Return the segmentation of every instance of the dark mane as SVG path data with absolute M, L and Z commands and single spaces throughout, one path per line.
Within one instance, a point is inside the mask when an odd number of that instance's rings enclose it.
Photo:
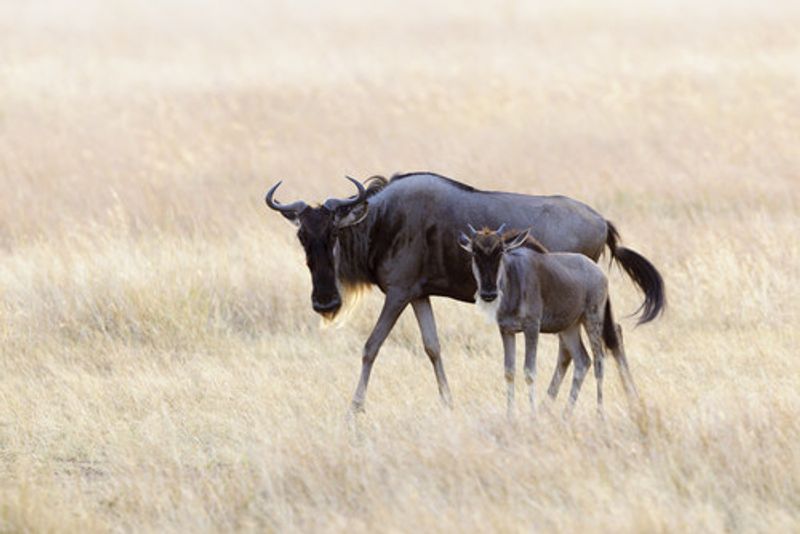
M 375 248 L 376 243 L 391 242 L 390 236 L 395 235 L 402 221 L 389 221 L 381 220 L 379 224 L 373 225 L 375 218 L 371 215 L 364 223 L 343 229 L 339 234 L 340 254 L 337 270 L 338 279 L 344 287 L 357 288 L 375 283 L 374 267 L 375 259 L 380 256 L 379 247 Z M 423 171 L 395 174 L 389 179 L 380 175 L 374 175 L 363 181 L 368 199 L 376 195 L 394 183 L 409 177 L 429 175 L 460 190 L 470 192 L 480 191 L 471 186 L 432 172 Z M 531 237 L 523 246 L 539 252 L 546 252 L 545 247 Z M 386 234 L 380 238 L 376 238 L 375 232 Z
M 337 268 L 337 276 L 340 282 L 346 289 L 357 290 L 374 283 L 374 279 L 371 269 L 370 244 L 372 231 L 369 220 L 361 224 L 345 228 L 340 231 L 339 238 L 340 247 L 339 251 L 340 257 Z M 377 194 L 390 185 L 391 181 L 380 175 L 373 175 L 362 182 L 366 187 L 366 198 L 369 199 Z
M 374 175 L 363 181 L 363 184 L 367 186 L 367 198 L 369 198 L 380 192 L 382 190 L 389 185 L 390 181 L 383 176 L 379 175 Z
M 477 189 L 471 186 L 439 174 L 427 171 L 415 171 L 417 172 L 397 173 L 393 175 L 388 185 L 395 182 L 412 176 L 427 175 L 433 176 L 461 190 L 471 192 L 478 191 Z

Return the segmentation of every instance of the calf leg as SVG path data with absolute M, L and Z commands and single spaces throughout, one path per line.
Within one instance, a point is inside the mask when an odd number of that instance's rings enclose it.
M 612 349 L 612 354 L 618 365 L 620 375 L 630 407 L 634 408 L 639 399 L 638 392 L 629 369 L 623 343 L 622 331 L 620 325 L 616 323 L 615 327 L 617 342 L 617 346 Z
M 515 334 L 507 332 L 501 330 L 501 334 L 504 350 L 504 357 L 505 377 L 507 388 L 507 416 L 513 419 L 514 411 L 514 392 L 515 358 Z
M 429 297 L 412 301 L 412 305 L 421 333 L 425 351 L 429 358 L 434 369 L 441 401 L 446 407 L 452 407 L 451 393 L 450 392 L 441 357 L 439 341 L 437 333 L 435 320 Z
M 561 335 L 559 335 L 559 349 L 558 358 L 553 376 L 547 391 L 549 397 L 553 400 L 555 400 L 558 394 L 562 382 L 568 368 L 572 360 L 572 356 L 567 347 Z
M 351 406 L 351 412 L 363 412 L 365 397 L 372 366 L 380 348 L 402 312 L 406 307 L 409 301 L 404 294 L 389 292 L 386 296 L 383 307 L 377 322 L 364 346 L 360 379 L 353 398 Z
M 602 386 L 604 371 L 604 353 L 602 337 L 602 315 L 599 313 L 588 313 L 584 322 L 584 326 L 587 332 L 594 359 L 594 368 L 597 385 L 597 411 L 601 416 L 603 413 L 603 393 Z
M 572 412 L 584 379 L 590 365 L 591 360 L 580 338 L 580 334 L 579 325 L 574 325 L 561 334 L 568 351 L 572 354 L 575 365 L 574 364 L 573 379 L 568 404 L 565 410 L 565 416 L 569 416 Z
M 536 357 L 539 332 L 539 323 L 538 322 L 525 330 L 525 361 L 524 365 L 525 379 L 529 389 L 529 402 L 532 415 L 535 413 L 535 393 Z

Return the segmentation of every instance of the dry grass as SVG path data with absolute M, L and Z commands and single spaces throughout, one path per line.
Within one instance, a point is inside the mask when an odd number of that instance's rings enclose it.
M 541 5 L 404 2 L 401 10 L 386 3 L 196 3 L 173 0 L 156 6 L 134 2 L 25 2 L 0 4 L 0 504 L 0 531 L 309 531 L 800 531 L 800 385 L 797 283 L 800 278 L 800 11 L 794 3 L 626 3 Z M 439 408 L 434 380 L 411 318 L 404 317 L 377 359 L 364 420 L 354 432 L 343 417 L 358 375 L 360 349 L 381 301 L 375 291 L 346 328 L 321 331 L 309 304 L 309 279 L 291 229 L 261 204 L 264 190 L 279 177 L 286 181 L 284 196 L 317 199 L 350 191 L 341 177 L 418 169 L 436 170 L 482 187 L 565 194 L 586 200 L 618 224 L 626 243 L 650 257 L 665 273 L 672 308 L 659 323 L 634 330 L 626 320 L 628 352 L 650 416 L 636 426 L 626 416 L 618 377 L 609 374 L 607 424 L 594 420 L 593 378 L 588 379 L 574 419 L 505 420 L 499 338 L 472 307 L 441 300 L 434 302 L 457 408 L 450 414 Z M 634 309 L 639 299 L 629 282 L 615 272 L 611 286 L 618 311 Z M 546 339 L 539 369 L 542 395 L 554 361 L 554 341 Z

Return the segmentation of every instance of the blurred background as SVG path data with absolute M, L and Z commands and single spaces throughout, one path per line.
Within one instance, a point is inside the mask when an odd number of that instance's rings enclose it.
M 797 282 L 800 278 L 800 7 L 797 1 L 369 1 L 0 1 L 0 531 L 527 531 L 703 532 L 800 530 L 800 384 Z M 382 295 L 375 289 L 342 329 L 321 330 L 310 305 L 311 284 L 294 230 L 262 202 L 269 185 L 284 180 L 277 199 L 315 201 L 352 194 L 344 177 L 432 170 L 480 188 L 572 196 L 591 205 L 618 226 L 624 243 L 650 259 L 665 276 L 669 306 L 665 317 L 640 329 L 627 317 L 641 301 L 630 281 L 611 268 L 611 293 L 648 417 L 631 421 L 613 365 L 607 366 L 605 425 L 594 418 L 594 379 L 587 378 L 574 419 L 528 418 L 524 401 L 514 424 L 505 420 L 500 340 L 474 307 L 439 298 L 433 301 L 456 410 L 440 410 L 434 380 L 411 314 L 404 315 L 381 351 L 371 379 L 365 421 L 355 434 L 343 418 L 359 373 L 361 349 L 378 313 Z M 555 340 L 542 336 L 537 385 L 539 402 L 555 363 Z
M 618 199 L 647 205 L 649 224 L 666 231 L 663 221 L 699 202 L 712 201 L 722 209 L 740 195 L 771 210 L 794 198 L 799 155 L 798 6 L 795 2 L 433 2 L 181 2 L 84 1 L 3 2 L 0 6 L 0 140 L 0 238 L 6 244 L 18 236 L 57 233 L 91 220 L 100 223 L 121 215 L 135 228 L 232 231 L 246 218 L 263 214 L 261 199 L 268 185 L 284 179 L 283 198 L 323 199 L 348 192 L 342 175 L 366 176 L 416 170 L 432 170 L 481 187 L 574 195 L 603 210 Z

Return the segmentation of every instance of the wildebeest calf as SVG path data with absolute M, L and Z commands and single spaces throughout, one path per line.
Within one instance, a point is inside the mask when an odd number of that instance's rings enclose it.
M 522 331 L 525 336 L 525 377 L 528 384 L 531 410 L 534 411 L 534 385 L 538 332 L 558 334 L 575 362 L 573 381 L 566 413 L 572 411 L 591 361 L 580 338 L 580 325 L 586 330 L 594 357 L 594 367 L 597 384 L 598 412 L 602 413 L 603 397 L 602 391 L 604 344 L 611 350 L 617 363 L 629 401 L 638 396 L 626 360 L 619 327 L 614 323 L 609 299 L 607 278 L 599 266 L 584 255 L 573 253 L 550 253 L 530 235 L 528 230 L 503 232 L 504 224 L 496 232 L 486 228 L 479 231 L 470 226 L 470 237 L 462 233 L 459 239 L 460 245 L 471 254 L 473 271 L 478 287 L 476 302 L 490 310 L 500 329 L 505 353 L 505 376 L 507 384 L 507 407 L 510 417 L 514 412 L 515 335 Z M 548 392 L 552 399 L 557 396 L 568 362 L 559 361 Z

